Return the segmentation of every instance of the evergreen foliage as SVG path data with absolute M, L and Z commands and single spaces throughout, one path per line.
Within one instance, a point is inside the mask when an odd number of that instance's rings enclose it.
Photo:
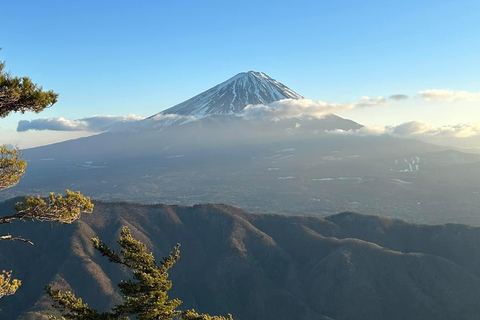
M 11 187 L 17 184 L 25 172 L 26 165 L 25 161 L 20 159 L 19 153 L 19 149 L 8 149 L 6 145 L 2 145 L 4 146 L 0 146 L 0 191 Z
M 124 297 L 124 302 L 116 306 L 110 311 L 101 313 L 85 304 L 81 298 L 76 298 L 72 292 L 62 292 L 49 286 L 46 287 L 47 294 L 54 300 L 55 306 L 64 312 L 62 319 L 81 320 L 128 320 L 132 316 L 139 320 L 168 320 L 172 319 L 185 320 L 233 320 L 231 314 L 227 317 L 199 314 L 194 310 L 183 311 L 176 310 L 182 302 L 178 299 L 169 299 L 168 292 L 172 286 L 168 272 L 174 265 L 180 257 L 179 243 L 174 247 L 174 251 L 162 260 L 158 267 L 152 253 L 148 253 L 145 244 L 133 238 L 128 227 L 123 227 L 118 242 L 122 249 L 119 255 L 96 237 L 92 239 L 93 245 L 102 255 L 107 257 L 110 261 L 125 266 L 131 270 L 133 279 L 120 282 L 118 286 Z M 59 319 L 50 315 L 50 320 Z
M 27 77 L 13 77 L 8 73 L 4 71 L 5 63 L 0 63 L 0 118 L 4 118 L 13 112 L 19 112 L 24 113 L 28 111 L 38 113 L 46 108 L 56 103 L 58 98 L 58 94 L 52 91 L 43 91 L 41 87 L 34 83 Z
M 65 196 L 51 194 L 46 201 L 39 197 L 27 197 L 24 202 L 17 203 L 15 207 L 17 213 L 9 216 L 0 217 L 0 224 L 9 223 L 16 220 L 48 221 L 48 222 L 71 223 L 79 218 L 82 212 L 89 213 L 94 209 L 89 197 L 85 197 L 78 192 L 67 191 Z M 52 91 L 44 91 L 27 77 L 13 77 L 4 71 L 5 63 L 0 63 L 0 118 L 4 118 L 13 112 L 19 112 L 23 113 L 27 111 L 38 113 L 47 107 L 56 103 L 58 95 Z M 10 149 L 3 144 L 0 148 L 0 191 L 10 188 L 16 185 L 25 172 L 26 162 L 22 160 L 18 149 Z M 22 283 L 17 279 L 12 279 L 12 272 L 4 270 L 0 276 L 0 298 L 4 296 L 14 294 Z M 30 240 L 6 234 L 8 235 L 0 235 L 0 240 L 22 241 L 33 245 Z
M 12 273 L 11 271 L 7 271 L 3 270 L 0 276 L 0 298 L 4 296 L 14 294 L 21 284 L 21 281 L 17 279 L 11 279 Z
M 80 218 L 82 212 L 91 213 L 93 210 L 93 205 L 90 200 L 91 199 L 83 196 L 78 192 L 66 190 L 66 196 L 52 194 L 51 192 L 46 201 L 40 197 L 29 197 L 23 202 L 18 202 L 15 206 L 17 213 L 12 216 L 0 218 L 0 224 L 13 219 L 25 220 L 30 219 L 30 220 L 54 222 L 66 223 L 68 224 L 73 222 Z

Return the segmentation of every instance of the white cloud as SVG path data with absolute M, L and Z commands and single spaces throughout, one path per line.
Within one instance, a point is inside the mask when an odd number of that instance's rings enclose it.
M 168 121 L 172 122 L 181 121 L 193 121 L 199 119 L 199 117 L 193 116 L 182 115 L 176 114 L 162 114 L 160 113 L 150 118 L 151 120 L 158 121 Z
M 449 102 L 456 101 L 467 101 L 469 102 L 480 101 L 480 92 L 455 91 L 446 89 L 432 89 L 428 90 L 422 91 L 419 94 L 421 98 L 427 101 L 445 101 Z
M 32 120 L 23 120 L 19 121 L 17 129 L 18 132 L 22 132 L 30 130 L 42 130 L 65 131 L 87 131 L 87 124 L 73 121 L 61 117 L 59 118 L 44 118 Z
M 177 114 L 158 114 L 148 119 L 151 121 L 143 123 L 145 127 L 154 128 L 157 130 L 161 130 L 175 123 L 176 124 L 180 125 L 184 124 L 201 119 L 201 117 L 181 115 Z
M 393 134 L 405 136 L 419 136 L 442 137 L 447 137 L 464 138 L 476 136 L 480 136 L 480 123 L 474 123 L 460 124 L 448 125 L 436 126 L 425 122 L 417 121 L 410 121 L 391 128 L 391 133 Z
M 341 135 L 347 135 L 362 136 L 377 135 L 381 135 L 386 133 L 386 128 L 382 126 L 365 126 L 361 128 L 354 130 L 348 130 L 338 129 L 329 131 L 325 131 L 330 134 Z
M 29 121 L 30 120 L 23 120 L 19 121 L 17 129 L 18 132 L 24 132 L 30 130 L 41 130 L 64 131 L 77 131 L 100 132 L 110 130 L 117 130 L 125 126 L 143 119 L 144 118 L 133 114 L 125 116 L 97 115 L 75 120 L 71 120 L 60 117 L 61 118 L 42 118 Z
M 417 121 L 409 121 L 396 126 L 366 126 L 356 130 L 338 130 L 326 131 L 330 134 L 363 136 L 368 135 L 381 135 L 385 134 L 389 135 L 409 137 L 417 137 L 422 138 L 422 137 L 445 138 L 466 138 L 480 136 L 480 123 L 459 124 L 436 126 L 427 122 Z
M 109 130 L 109 131 L 113 130 L 117 130 L 122 128 L 127 127 L 131 124 L 144 119 L 144 117 L 138 116 L 134 114 L 130 114 L 126 116 L 99 115 L 98 115 L 81 119 L 79 120 L 88 124 L 89 131 L 93 131 L 98 132 Z
M 386 103 L 386 99 L 383 97 L 371 98 L 367 96 L 363 96 L 358 102 L 353 104 L 354 109 L 355 108 L 360 107 L 371 107 L 385 105 Z
M 286 99 L 274 102 L 267 105 L 260 104 L 256 105 L 248 105 L 244 110 L 242 115 L 246 118 L 269 118 L 278 120 L 283 119 L 305 116 L 310 116 L 319 118 L 331 113 L 340 113 L 357 108 L 377 106 L 386 104 L 386 99 L 382 97 L 372 98 L 364 96 L 357 103 L 341 104 L 329 103 L 322 101 L 315 102 L 309 99 Z
M 404 136 L 431 134 L 438 131 L 437 127 L 431 124 L 425 122 L 417 121 L 409 121 L 396 126 L 388 127 L 388 131 L 393 134 Z

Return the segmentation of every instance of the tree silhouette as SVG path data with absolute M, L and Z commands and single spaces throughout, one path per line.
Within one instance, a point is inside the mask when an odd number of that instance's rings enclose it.
M 40 197 L 28 197 L 22 202 L 15 204 L 16 214 L 0 217 L 0 224 L 10 223 L 14 221 L 44 221 L 62 223 L 71 223 L 79 218 L 82 212 L 89 213 L 93 211 L 93 205 L 89 199 L 78 192 L 67 190 L 65 196 L 50 193 L 49 197 L 45 200 Z M 4 71 L 5 63 L 0 63 L 0 118 L 4 118 L 14 112 L 24 113 L 28 111 L 37 113 L 57 102 L 58 94 L 52 91 L 45 91 L 27 77 L 13 77 L 8 73 Z M 0 148 L 0 191 L 10 188 L 16 185 L 24 174 L 26 167 L 26 162 L 21 159 L 19 150 L 15 148 L 11 149 L 3 144 Z M 9 295 L 14 294 L 21 284 L 19 279 L 12 279 L 12 271 L 3 271 L 0 275 L 0 298 Z M 0 236 L 0 240 L 21 241 L 32 244 L 31 240 L 7 234 Z

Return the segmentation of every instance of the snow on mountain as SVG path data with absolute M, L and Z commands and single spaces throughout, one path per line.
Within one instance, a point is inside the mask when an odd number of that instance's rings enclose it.
M 240 73 L 226 81 L 192 98 L 159 113 L 151 117 L 152 118 L 162 115 L 175 114 L 185 116 L 194 116 L 200 118 L 213 115 L 231 115 L 240 113 L 247 105 L 254 104 L 262 104 L 266 105 L 273 102 L 284 99 L 302 99 L 303 97 L 276 80 L 261 72 L 248 71 Z

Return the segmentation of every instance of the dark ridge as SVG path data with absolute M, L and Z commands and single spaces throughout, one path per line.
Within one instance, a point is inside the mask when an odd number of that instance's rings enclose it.
M 345 212 L 324 218 L 302 216 L 260 215 L 222 204 L 202 204 L 190 206 L 154 204 L 150 205 L 121 202 L 113 203 L 96 201 L 95 212 L 70 225 L 55 227 L 39 223 L 15 223 L 3 226 L 3 232 L 30 237 L 36 246 L 28 246 L 22 243 L 2 243 L 1 263 L 3 268 L 12 270 L 24 283 L 16 295 L 0 299 L 3 319 L 43 319 L 51 306 L 42 289 L 47 282 L 71 289 L 93 307 L 104 309 L 115 304 L 120 298 L 115 284 L 126 277 L 125 270 L 108 262 L 93 250 L 89 239 L 97 236 L 113 246 L 122 226 L 129 225 L 134 236 L 142 240 L 158 258 L 166 255 L 178 241 L 182 246 L 181 258 L 171 273 L 173 287 L 170 296 L 184 300 L 183 307 L 213 314 L 232 313 L 237 320 L 248 319 L 364 319 L 476 319 L 480 309 L 477 298 L 480 294 L 480 229 L 462 225 L 418 225 L 396 220 Z M 9 211 L 15 199 L 0 204 L 1 213 Z

